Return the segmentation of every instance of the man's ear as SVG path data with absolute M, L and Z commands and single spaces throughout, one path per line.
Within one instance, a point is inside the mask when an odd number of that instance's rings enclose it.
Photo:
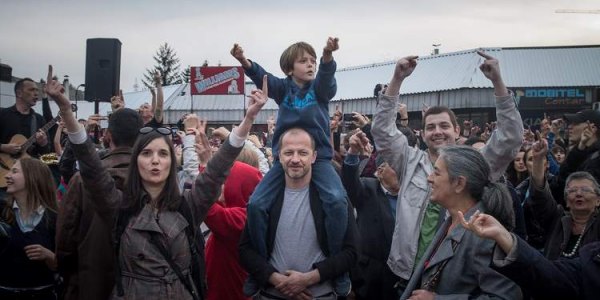
M 314 164 L 316 160 L 317 156 L 317 151 L 315 151 L 317 150 L 313 151 L 313 155 L 312 159 L 311 164 Z

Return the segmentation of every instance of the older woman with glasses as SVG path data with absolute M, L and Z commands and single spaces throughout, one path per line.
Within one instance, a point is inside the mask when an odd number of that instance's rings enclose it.
M 434 171 L 428 178 L 431 189 L 431 201 L 439 204 L 446 209 L 449 216 L 440 227 L 422 259 L 417 265 L 401 299 L 512 299 L 521 299 L 522 295 L 518 286 L 512 281 L 490 268 L 494 243 L 481 238 L 465 229 L 461 224 L 463 213 L 469 217 L 479 211 L 484 211 L 497 217 L 506 227 L 514 228 L 514 216 L 510 194 L 503 184 L 489 182 L 490 167 L 479 151 L 469 146 L 448 146 L 442 149 L 434 167 Z
M 111 299 L 202 299 L 204 274 L 199 269 L 198 252 L 204 250 L 196 248 L 196 231 L 211 206 L 217 199 L 223 183 L 235 159 L 241 150 L 254 120 L 267 100 L 266 79 L 262 90 L 256 90 L 251 93 L 246 115 L 240 126 L 233 130 L 220 149 L 208 163 L 205 170 L 196 179 L 191 190 L 180 192 L 178 187 L 174 148 L 170 139 L 171 131 L 161 128 L 142 128 L 132 151 L 128 180 L 123 193 L 117 189 L 112 178 L 101 164 L 91 144 L 69 110 L 70 103 L 63 93 L 64 88 L 53 79 L 49 71 L 47 89 L 58 105 L 67 127 L 76 156 L 81 164 L 81 178 L 86 189 L 90 192 L 96 212 L 107 222 L 116 223 L 115 245 L 116 255 L 116 284 Z
M 533 154 L 533 165 L 531 175 L 531 207 L 535 217 L 542 227 L 547 229 L 544 252 L 545 256 L 552 260 L 562 257 L 567 258 L 577 257 L 582 246 L 589 243 L 600 240 L 600 222 L 598 218 L 598 208 L 600 204 L 600 188 L 598 183 L 592 175 L 586 172 L 576 172 L 567 177 L 564 194 L 566 205 L 566 209 L 556 203 L 549 187 L 545 174 L 544 160 L 549 149 L 544 139 L 534 144 L 531 150 Z

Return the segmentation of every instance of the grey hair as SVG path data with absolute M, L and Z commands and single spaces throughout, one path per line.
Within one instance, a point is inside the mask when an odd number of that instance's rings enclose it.
M 477 201 L 481 201 L 485 213 L 492 215 L 502 223 L 508 230 L 512 230 L 515 226 L 515 221 L 514 210 L 512 204 L 512 198 L 506 186 L 500 183 L 493 183 L 489 181 L 490 172 L 490 168 L 487 162 L 481 153 L 477 150 L 469 146 L 459 145 L 451 145 L 441 149 L 439 159 L 442 159 L 446 165 L 450 180 L 455 181 L 461 176 L 466 179 L 466 188 L 470 195 Z
M 573 173 L 568 176 L 566 181 L 564 193 L 566 197 L 567 193 L 567 187 L 572 180 L 588 180 L 592 182 L 593 184 L 593 188 L 596 195 L 600 196 L 600 185 L 593 175 L 587 172 L 583 171 L 579 171 Z

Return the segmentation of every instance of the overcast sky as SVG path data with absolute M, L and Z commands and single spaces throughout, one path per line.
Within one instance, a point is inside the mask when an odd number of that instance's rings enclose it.
M 140 84 L 145 68 L 153 66 L 152 57 L 162 42 L 167 42 L 175 49 L 183 67 L 189 65 L 201 65 L 205 59 L 211 64 L 233 65 L 237 63 L 228 53 L 232 45 L 236 41 L 244 47 L 247 57 L 255 60 L 275 74 L 282 75 L 278 63 L 281 52 L 289 45 L 297 41 L 307 41 L 317 49 L 322 49 L 328 36 L 337 36 L 340 40 L 340 50 L 334 54 L 338 64 L 338 68 L 385 61 L 411 54 L 428 55 L 434 43 L 442 44 L 441 53 L 484 47 L 553 46 L 600 44 L 600 14 L 556 14 L 554 10 L 562 8 L 600 10 L 600 0 L 476 0 L 383 1 L 327 0 L 290 1 L 278 0 L 227 1 L 154 1 L 126 0 L 90 1 L 86 0 L 64 1 L 0 0 L 0 61 L 13 67 L 13 76 L 21 77 L 44 78 L 50 62 L 59 76 L 68 74 L 73 85 L 84 83 L 86 39 L 99 37 L 118 38 L 122 43 L 121 72 L 121 87 L 125 92 L 132 91 L 136 77 Z

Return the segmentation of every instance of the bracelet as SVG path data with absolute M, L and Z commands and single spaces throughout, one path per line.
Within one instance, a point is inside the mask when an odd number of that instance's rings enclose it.
M 406 118 L 400 118 L 400 121 L 407 121 L 410 119 Z

